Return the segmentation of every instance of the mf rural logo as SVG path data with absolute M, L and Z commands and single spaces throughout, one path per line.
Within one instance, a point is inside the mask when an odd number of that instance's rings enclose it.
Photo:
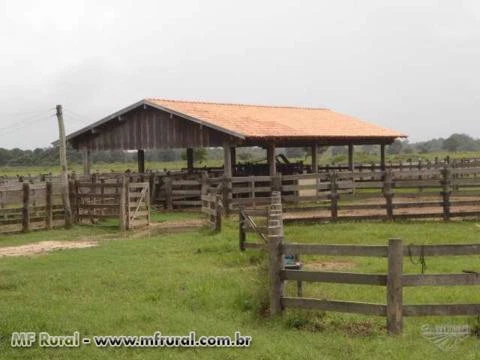
M 472 328 L 468 325 L 430 325 L 426 324 L 421 327 L 421 333 L 424 338 L 431 342 L 441 350 L 444 351 L 448 351 L 452 350 L 459 344 L 465 340 L 472 335 Z

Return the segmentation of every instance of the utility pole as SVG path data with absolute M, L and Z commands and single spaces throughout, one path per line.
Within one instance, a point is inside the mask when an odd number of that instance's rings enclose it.
M 66 157 L 66 141 L 64 124 L 63 117 L 62 105 L 56 105 L 56 115 L 58 120 L 59 134 L 59 149 L 60 157 L 61 175 L 60 175 L 62 203 L 63 203 L 65 215 L 65 226 L 68 230 L 72 225 L 72 215 L 68 190 L 67 158 Z

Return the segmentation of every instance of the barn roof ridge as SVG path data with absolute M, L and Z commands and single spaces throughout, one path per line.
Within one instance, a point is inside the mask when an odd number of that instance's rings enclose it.
M 322 107 L 316 107 L 302 106 L 290 105 L 286 106 L 278 105 L 256 104 L 239 103 L 227 102 L 221 102 L 198 100 L 188 100 L 172 99 L 164 98 L 151 97 L 143 99 L 146 101 L 157 101 L 177 103 L 203 104 L 208 105 L 231 106 L 248 107 L 274 108 L 281 109 L 290 109 L 309 110 L 313 110 L 317 111 L 319 110 L 328 111 L 332 111 L 331 109 Z

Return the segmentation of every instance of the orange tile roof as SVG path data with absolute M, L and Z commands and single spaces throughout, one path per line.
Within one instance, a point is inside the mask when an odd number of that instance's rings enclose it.
M 144 101 L 146 102 L 194 118 L 214 127 L 224 129 L 244 137 L 314 137 L 341 138 L 360 137 L 364 138 L 387 137 L 394 138 L 407 136 L 399 132 L 368 123 L 350 116 L 338 113 L 328 109 L 314 108 L 267 106 L 218 103 L 171 100 L 151 98 Z

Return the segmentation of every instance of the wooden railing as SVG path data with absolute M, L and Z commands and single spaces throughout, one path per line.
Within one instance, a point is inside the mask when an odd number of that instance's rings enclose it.
M 60 186 L 56 183 L 47 182 L 36 184 L 23 183 L 0 188 L 0 232 L 27 232 L 31 230 L 42 229 L 49 229 L 64 225 L 65 223 L 64 209 L 61 201 Z
M 404 246 L 401 239 L 389 239 L 388 246 L 376 245 L 338 245 L 285 243 L 284 239 L 281 203 L 273 198 L 268 210 L 268 236 L 270 300 L 270 308 L 272 316 L 290 308 L 311 309 L 382 316 L 387 317 L 387 329 L 389 334 L 398 334 L 402 332 L 404 316 L 425 316 L 440 315 L 445 316 L 468 315 L 480 315 L 480 303 L 472 304 L 403 304 L 403 288 L 417 286 L 451 286 L 480 285 L 480 273 L 442 274 L 403 274 L 403 258 L 407 256 L 443 256 L 480 255 L 480 244 L 412 245 Z M 285 296 L 285 281 L 293 281 L 301 282 L 312 282 L 382 286 L 386 286 L 386 304 L 371 303 Z M 314 255 L 379 257 L 388 258 L 387 274 L 380 274 L 295 270 L 285 269 L 284 257 L 295 255 Z

